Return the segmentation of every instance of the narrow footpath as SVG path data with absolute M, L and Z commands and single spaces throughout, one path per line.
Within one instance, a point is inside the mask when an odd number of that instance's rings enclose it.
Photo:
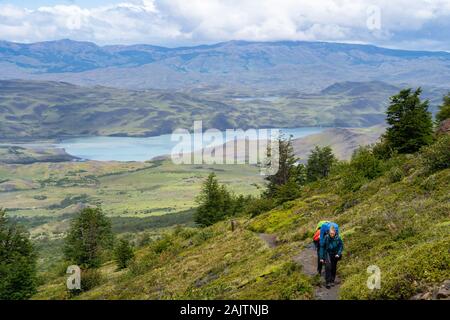
M 298 255 L 293 257 L 293 261 L 298 264 L 302 266 L 302 271 L 307 275 L 314 278 L 317 274 L 317 256 L 316 249 L 312 243 L 302 250 Z M 325 270 L 323 269 L 319 285 L 315 287 L 314 294 L 315 299 L 320 300 L 338 300 L 339 295 L 338 294 L 340 286 L 340 279 L 337 275 L 335 285 L 328 290 L 325 286 L 324 274 Z M 259 233 L 259 238 L 265 242 L 269 248 L 274 248 L 278 245 L 276 235 L 263 233 Z

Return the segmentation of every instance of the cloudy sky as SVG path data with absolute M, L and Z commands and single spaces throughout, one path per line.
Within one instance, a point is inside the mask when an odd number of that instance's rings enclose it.
M 100 44 L 121 44 L 144 43 L 167 46 L 193 45 L 231 40 L 267 41 L 284 40 L 332 41 L 337 42 L 368 43 L 387 47 L 422 50 L 441 50 L 450 51 L 450 0 L 261 0 L 74 0 L 0 0 L 0 40 L 20 42 L 34 42 L 67 38 L 94 42 Z

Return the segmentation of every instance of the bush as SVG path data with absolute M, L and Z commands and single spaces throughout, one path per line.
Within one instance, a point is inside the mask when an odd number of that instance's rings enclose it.
M 173 246 L 173 242 L 171 237 L 169 235 L 165 235 L 164 237 L 154 242 L 152 245 L 153 252 L 154 252 L 157 254 L 159 254 L 165 251 L 167 251 Z
M 204 229 L 199 232 L 192 237 L 192 241 L 194 245 L 199 245 L 210 239 L 216 235 L 211 229 Z
M 393 167 L 386 173 L 389 182 L 392 183 L 398 182 L 402 180 L 404 176 L 404 173 L 402 169 L 398 167 Z
M 391 146 L 387 140 L 385 139 L 387 138 L 382 137 L 380 141 L 373 145 L 372 149 L 373 153 L 374 156 L 378 159 L 382 160 L 386 160 L 390 158 L 395 156 L 397 153 Z
M 244 212 L 252 217 L 255 217 L 265 212 L 269 211 L 275 207 L 275 202 L 273 199 L 269 198 L 254 198 L 253 200 L 249 202 L 245 208 Z
M 152 241 L 150 234 L 147 232 L 144 233 L 138 237 L 137 244 L 138 247 L 143 247 L 149 245 Z
M 275 199 L 275 203 L 278 205 L 288 201 L 290 201 L 300 197 L 300 189 L 298 184 L 292 179 L 290 179 L 286 184 L 279 186 L 276 188 Z
M 381 161 L 373 154 L 373 150 L 369 147 L 360 147 L 353 153 L 350 164 L 362 177 L 369 179 L 373 179 L 380 176 L 382 174 Z
M 349 192 L 353 192 L 359 190 L 361 186 L 368 182 L 368 179 L 363 176 L 359 171 L 354 169 L 349 163 L 343 162 L 339 162 L 333 170 L 333 175 L 337 175 L 340 178 L 338 183 L 339 185 L 338 191 L 342 194 Z
M 450 135 L 441 135 L 435 143 L 429 146 L 422 149 L 421 154 L 422 163 L 430 173 L 445 169 L 450 167 Z
M 84 291 L 88 291 L 98 286 L 103 282 L 103 278 L 101 273 L 99 270 L 95 269 L 85 269 L 87 270 L 82 270 L 81 275 L 81 290 Z
M 116 247 L 114 251 L 115 258 L 119 269 L 123 269 L 127 267 L 129 263 L 133 258 L 134 256 L 133 249 L 129 242 L 125 239 L 121 239 Z
M 154 267 L 157 262 L 157 256 L 158 255 L 153 252 L 149 252 L 149 253 L 139 259 L 139 260 L 135 259 L 130 262 L 128 269 L 131 275 L 134 276 L 140 275 L 146 272 L 150 269 Z
M 198 232 L 196 229 L 190 228 L 184 228 L 180 226 L 177 226 L 174 231 L 174 235 L 177 236 L 178 236 L 185 240 L 190 238 L 194 236 Z
M 286 300 L 296 299 L 303 298 L 310 295 L 312 291 L 311 285 L 306 279 L 302 278 L 302 274 L 301 267 L 297 264 L 293 262 L 286 262 L 278 271 L 274 272 L 276 277 L 285 278 L 295 280 L 293 281 L 287 281 L 281 289 L 280 287 L 279 299 Z

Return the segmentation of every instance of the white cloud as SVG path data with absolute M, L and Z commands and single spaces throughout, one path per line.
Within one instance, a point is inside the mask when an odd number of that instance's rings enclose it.
M 90 8 L 83 8 L 77 5 L 75 0 L 72 5 L 60 5 L 41 7 L 33 10 L 11 5 L 0 4 L 0 39 L 21 42 L 28 42 L 69 38 L 96 42 L 101 44 L 120 43 L 148 43 L 164 45 L 173 45 L 207 43 L 236 39 L 243 40 L 316 40 L 386 44 L 393 46 L 397 43 L 402 45 L 406 42 L 421 44 L 432 44 L 429 49 L 443 49 L 450 50 L 450 32 L 428 33 L 426 37 L 421 32 L 423 28 L 432 29 L 434 24 L 440 29 L 439 21 L 450 19 L 450 0 L 378 0 L 188 0 L 124 0 L 124 2 Z M 367 26 L 368 8 L 375 5 L 380 9 L 381 29 L 371 31 Z

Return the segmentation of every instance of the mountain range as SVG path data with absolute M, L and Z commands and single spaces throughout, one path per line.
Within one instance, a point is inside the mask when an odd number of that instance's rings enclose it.
M 170 48 L 148 45 L 119 45 L 99 46 L 93 43 L 68 40 L 55 41 L 26 44 L 0 41 L 0 79 L 19 79 L 63 81 L 81 85 L 99 85 L 133 89 L 157 88 L 162 89 L 180 89 L 218 85 L 232 88 L 285 89 L 293 89 L 305 92 L 321 90 L 337 82 L 355 81 L 359 82 L 380 81 L 402 86 L 427 86 L 446 87 L 450 82 L 450 52 L 436 52 L 396 50 L 368 45 L 294 41 L 264 42 L 231 41 L 210 45 L 188 47 Z

